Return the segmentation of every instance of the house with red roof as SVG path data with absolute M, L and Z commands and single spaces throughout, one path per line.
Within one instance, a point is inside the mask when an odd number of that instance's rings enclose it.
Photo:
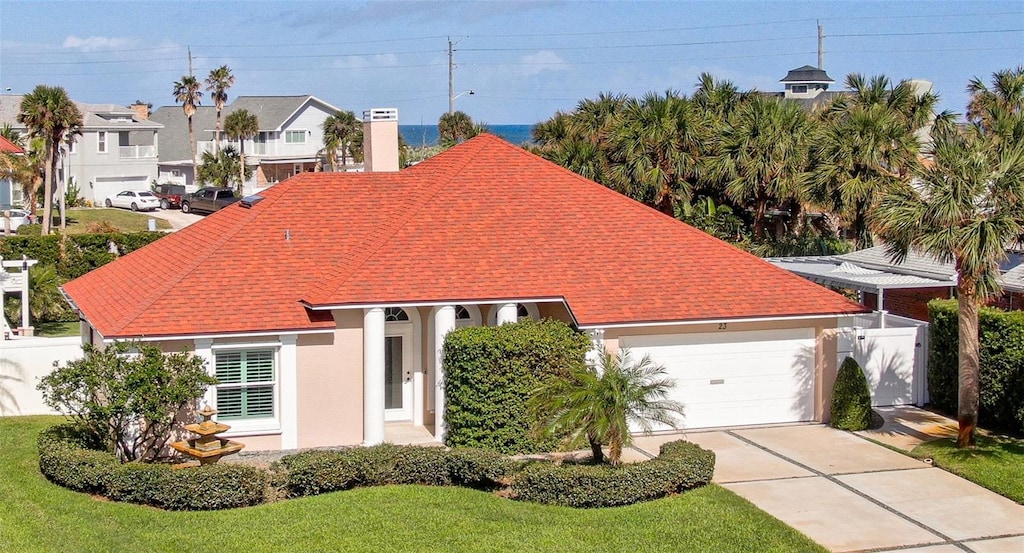
M 397 117 L 366 119 L 368 173 L 302 173 L 64 285 L 63 289 L 82 317 L 83 340 L 99 345 L 116 339 L 155 342 L 166 351 L 189 351 L 205 359 L 220 382 L 206 398 L 250 449 L 286 449 L 383 442 L 396 424 L 416 428 L 440 440 L 443 436 L 444 370 L 440 363 L 444 334 L 460 326 L 502 324 L 527 317 L 559 319 L 589 334 L 597 346 L 650 354 L 676 378 L 675 398 L 686 404 L 686 428 L 823 420 L 837 363 L 835 345 L 827 339 L 845 317 L 868 311 L 862 306 L 491 135 L 481 135 L 417 165 L 398 171 L 396 163 L 375 161 L 397 152 Z
M 20 187 L 16 187 L 11 178 L 0 173 L 0 207 L 9 207 L 16 203 L 20 203 L 20 201 L 16 202 L 14 200 L 20 198 L 21 192 Z M 23 155 L 25 152 L 21 147 L 0 135 L 0 153 L 16 155 Z

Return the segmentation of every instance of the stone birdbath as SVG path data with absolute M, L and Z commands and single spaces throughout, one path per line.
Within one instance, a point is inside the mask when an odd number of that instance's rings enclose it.
M 204 419 L 200 422 L 184 426 L 186 429 L 199 437 L 172 443 L 172 448 L 199 461 L 201 465 L 214 464 L 222 457 L 237 453 L 244 448 L 244 444 L 216 436 L 230 429 L 230 426 L 213 421 L 212 417 L 219 412 L 208 405 L 197 413 Z

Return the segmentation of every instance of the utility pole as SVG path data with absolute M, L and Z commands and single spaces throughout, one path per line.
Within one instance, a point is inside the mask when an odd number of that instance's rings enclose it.
M 824 50 L 823 41 L 824 39 L 823 28 L 819 21 L 817 21 L 817 32 L 818 44 L 817 55 L 818 53 L 817 62 L 817 69 L 823 69 Z
M 454 72 L 453 53 L 453 43 L 450 37 L 448 39 L 448 95 L 449 99 L 448 114 L 452 114 L 454 111 L 454 97 L 453 76 Z
M 188 54 L 189 70 L 189 74 L 190 76 L 194 76 L 193 69 L 193 61 L 190 47 L 188 47 Z

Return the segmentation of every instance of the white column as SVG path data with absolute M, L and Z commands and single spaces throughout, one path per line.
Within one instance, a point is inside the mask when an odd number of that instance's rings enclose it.
M 443 347 L 445 336 L 455 328 L 456 321 L 454 305 L 441 306 L 434 315 L 434 337 L 435 395 L 435 439 L 440 442 L 444 441 L 445 426 L 444 421 L 444 392 Z
M 194 355 L 205 362 L 206 370 L 209 375 L 215 376 L 215 371 L 214 360 L 212 350 L 213 339 L 194 339 Z M 209 405 L 216 409 L 215 398 L 215 386 L 209 386 L 201 402 Z
M 279 379 L 280 409 L 279 419 L 281 426 L 281 449 L 289 450 L 298 448 L 297 390 L 297 334 L 283 334 L 279 336 L 281 344 L 280 353 Z
M 514 323 L 518 321 L 518 307 L 516 303 L 509 303 L 500 305 L 497 314 L 496 324 L 500 326 L 500 325 L 508 323 Z
M 30 320 L 29 316 L 30 312 L 30 282 L 29 263 L 23 254 L 22 265 L 22 283 L 21 298 L 22 332 L 26 332 L 30 325 Z
M 363 342 L 363 445 L 381 444 L 384 440 L 385 383 L 385 318 L 383 308 L 364 309 Z

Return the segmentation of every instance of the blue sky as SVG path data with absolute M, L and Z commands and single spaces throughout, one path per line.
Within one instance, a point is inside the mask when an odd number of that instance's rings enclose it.
M 603 91 L 639 96 L 672 89 L 690 93 L 702 71 L 734 82 L 743 89 L 778 90 L 787 70 L 817 61 L 816 20 L 824 28 L 824 67 L 840 89 L 847 73 L 930 80 L 941 97 L 941 108 L 962 112 L 967 99 L 964 89 L 969 79 L 1024 64 L 1024 1 L 992 2 L 570 2 L 548 1 L 401 2 L 393 1 L 349 2 L 28 2 L 0 0 L 0 89 L 22 94 L 40 83 L 64 86 L 74 99 L 86 102 L 128 104 L 141 99 L 157 106 L 173 104 L 172 83 L 188 71 L 187 49 L 191 48 L 195 74 L 202 78 L 214 67 L 227 63 L 237 78 L 228 96 L 310 94 L 357 113 L 372 107 L 398 107 L 402 124 L 433 124 L 448 108 L 448 36 L 455 42 L 455 92 L 476 91 L 456 99 L 456 106 L 477 120 L 493 124 L 533 124 Z

